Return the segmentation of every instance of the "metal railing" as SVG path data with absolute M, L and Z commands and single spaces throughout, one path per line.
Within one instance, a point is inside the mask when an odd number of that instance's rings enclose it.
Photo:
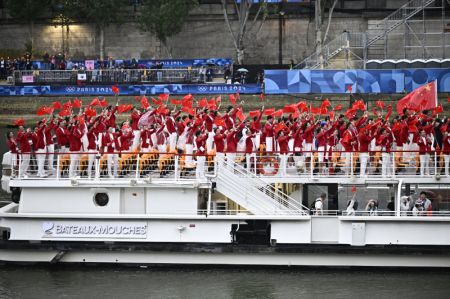
M 369 178 L 400 178 L 449 176 L 450 155 L 434 152 L 422 154 L 417 151 L 393 151 L 388 153 L 380 151 L 372 151 L 367 153 L 323 150 L 281 153 L 255 153 L 251 154 L 239 153 L 228 154 L 228 159 L 233 158 L 234 162 L 224 160 L 217 162 L 213 153 L 203 156 L 159 152 L 155 150 L 151 152 L 125 152 L 106 154 L 101 155 L 97 152 L 77 153 L 58 153 L 38 152 L 19 154 L 12 159 L 11 176 L 17 179 L 69 179 L 73 177 L 106 179 L 135 178 L 146 178 L 151 177 L 179 179 L 193 179 L 204 178 L 206 174 L 212 174 L 221 170 L 220 165 L 225 165 L 232 168 L 235 176 L 249 178 L 263 192 L 271 196 L 278 193 L 282 197 L 288 198 L 287 194 L 282 194 L 265 183 L 270 177 L 279 178 L 301 177 L 306 178 L 350 178 L 354 177 Z M 298 204 L 293 208 L 305 208 Z M 294 201 L 289 201 L 290 206 Z M 199 170 L 198 165 L 202 165 Z
M 158 179 L 178 181 L 179 180 L 187 180 L 206 181 L 206 175 L 214 175 L 214 161 L 212 156 L 206 156 L 180 155 L 172 153 L 159 153 L 155 151 L 143 153 L 130 152 L 110 153 L 101 154 L 93 152 L 79 153 L 48 153 L 18 154 L 16 159 L 13 159 L 13 164 L 11 174 L 11 179 L 27 180 L 34 179 L 57 180 L 69 180 L 73 178 L 90 180 L 95 179 L 103 180 L 138 179 L 151 180 Z
M 31 84 L 68 84 L 72 85 L 79 84 L 117 84 L 124 83 L 129 84 L 152 83 L 198 83 L 207 81 L 206 75 L 201 74 L 199 69 L 109 69 L 101 70 L 18 70 L 14 71 L 14 82 L 16 85 Z
M 311 216 L 315 216 L 319 217 L 324 216 L 354 216 L 358 217 L 363 216 L 397 216 L 397 212 L 388 210 L 356 210 L 349 215 L 345 210 L 324 210 L 319 212 L 314 210 L 310 211 Z M 410 210 L 408 211 L 401 211 L 400 214 L 401 217 L 450 217 L 450 211 L 426 211 L 422 210 L 414 211 Z

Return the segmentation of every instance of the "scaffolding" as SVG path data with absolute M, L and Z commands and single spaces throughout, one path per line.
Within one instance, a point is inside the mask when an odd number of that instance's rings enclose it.
M 364 32 L 344 32 L 328 43 L 323 46 L 322 55 L 314 53 L 295 67 L 312 69 L 323 68 L 365 68 L 367 61 L 371 60 L 400 59 L 447 59 L 450 55 L 450 17 L 448 8 L 450 4 L 447 0 L 412 0 L 382 20 L 368 20 L 368 30 Z

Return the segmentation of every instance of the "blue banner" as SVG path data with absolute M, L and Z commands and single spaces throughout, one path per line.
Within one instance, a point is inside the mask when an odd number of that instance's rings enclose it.
M 216 66 L 223 67 L 227 65 L 231 65 L 234 61 L 230 58 L 207 58 L 203 59 L 163 59 L 161 60 L 137 59 L 134 62 L 130 59 L 125 60 L 123 59 L 115 59 L 113 60 L 115 67 L 123 64 L 125 68 L 132 68 L 132 67 L 144 69 L 145 68 L 149 69 L 155 66 L 158 62 L 163 64 L 163 68 L 167 69 L 186 68 L 191 67 L 212 66 Z M 78 68 L 85 67 L 85 60 L 71 60 L 72 65 L 77 65 Z M 45 67 L 42 61 L 33 61 L 33 69 L 44 69 Z M 98 60 L 95 60 L 94 64 L 96 69 L 98 69 L 100 65 Z M 104 60 L 105 68 L 109 68 L 109 60 Z
M 438 69 L 405 69 L 401 70 L 397 69 L 393 70 L 305 70 L 265 70 L 265 93 L 270 94 L 305 94 L 309 93 L 328 94 L 337 94 L 354 93 L 378 93 L 389 94 L 409 92 L 422 85 L 437 79 L 438 92 L 450 92 L 450 69 L 442 68 Z
M 117 85 L 120 91 L 120 95 L 157 95 L 163 93 L 168 93 L 176 95 L 193 94 L 229 94 L 238 92 L 242 94 L 258 94 L 262 92 L 260 84 L 175 84 L 165 84 L 149 85 Z M 114 95 L 110 86 L 56 86 L 45 85 L 41 86 L 0 86 L 0 96 L 48 96 L 56 95 L 60 96 L 107 95 Z

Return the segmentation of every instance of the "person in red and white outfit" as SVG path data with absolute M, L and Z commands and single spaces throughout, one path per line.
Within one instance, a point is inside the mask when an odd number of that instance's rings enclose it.
M 79 168 L 79 160 L 80 154 L 79 154 L 82 149 L 82 137 L 84 133 L 82 127 L 83 129 L 84 125 L 80 125 L 77 120 L 72 127 L 70 137 L 70 151 L 71 155 L 70 156 L 69 177 L 74 177 L 77 175 Z
M 430 137 L 426 134 L 425 130 L 420 131 L 420 136 L 418 142 L 417 141 L 419 148 L 420 170 L 420 175 L 422 176 L 429 175 L 429 164 L 431 148 L 432 142 Z
M 120 140 L 117 135 L 117 133 L 114 133 L 114 127 L 109 127 L 107 132 L 104 132 L 101 136 L 99 147 L 101 153 L 105 153 L 107 156 L 107 169 L 109 178 L 117 177 L 118 173 L 118 155 L 117 151 L 119 151 L 121 146 L 120 144 Z
M 450 154 L 450 137 L 448 132 L 446 130 L 443 135 L 443 141 L 442 146 L 443 144 L 443 149 L 442 149 L 444 156 L 444 164 L 445 170 L 444 168 L 445 174 L 445 176 L 449 177 L 449 172 Z
M 38 170 L 37 175 L 42 178 L 46 176 L 45 170 L 44 165 L 45 167 L 46 153 L 46 140 L 44 131 L 46 127 L 45 122 L 44 120 L 38 123 L 38 129 L 36 130 L 36 134 L 37 142 L 35 145 L 35 152 L 37 163 Z

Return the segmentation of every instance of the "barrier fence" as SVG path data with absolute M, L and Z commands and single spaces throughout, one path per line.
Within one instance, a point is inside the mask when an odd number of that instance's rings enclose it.
M 13 77 L 15 85 L 33 84 L 66 84 L 70 85 L 83 84 L 117 84 L 162 83 L 202 83 L 208 81 L 209 78 L 198 69 L 105 69 L 103 70 L 20 70 L 14 71 Z

